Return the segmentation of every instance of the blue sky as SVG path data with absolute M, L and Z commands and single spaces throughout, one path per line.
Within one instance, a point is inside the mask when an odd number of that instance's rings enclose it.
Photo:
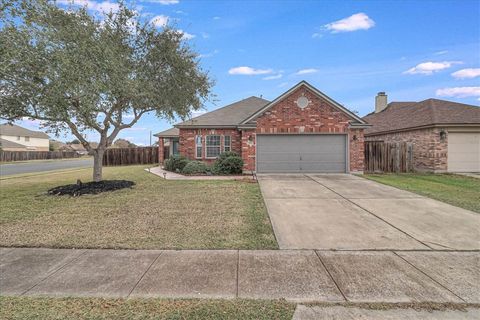
M 300 81 L 306 80 L 332 98 L 363 116 L 373 110 L 375 93 L 385 90 L 390 101 L 418 101 L 433 97 L 476 105 L 480 105 L 480 1 L 216 1 L 138 0 L 133 4 L 145 19 L 153 19 L 160 29 L 165 22 L 185 32 L 185 38 L 201 56 L 201 66 L 210 73 L 216 84 L 212 90 L 217 98 L 204 107 L 209 111 L 252 95 L 273 99 Z M 138 144 L 148 144 L 150 130 L 154 133 L 168 128 L 172 125 L 149 114 L 133 128 L 122 132 L 120 136 Z M 77 2 L 88 5 L 92 13 L 116 7 L 115 2 L 107 1 L 82 0 Z M 38 123 L 24 120 L 23 125 L 34 129 Z M 93 141 L 96 135 L 88 135 Z M 72 138 L 68 135 L 60 140 Z

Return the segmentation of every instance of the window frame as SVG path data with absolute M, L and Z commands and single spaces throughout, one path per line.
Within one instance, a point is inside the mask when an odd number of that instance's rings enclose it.
M 213 135 L 206 135 L 205 138 L 205 158 L 208 159 L 216 159 L 220 155 L 222 150 L 221 145 L 221 135 L 215 134 L 211 134 Z M 208 140 L 212 137 L 218 137 L 218 145 L 213 145 L 215 146 L 209 145 Z M 209 156 L 209 148 L 218 148 L 218 155 L 214 156 Z
M 25 142 L 30 142 L 30 137 L 29 136 L 25 136 Z
M 195 158 L 198 159 L 202 159 L 203 155 L 203 140 L 204 140 L 202 135 L 196 135 L 195 138 Z M 198 142 L 197 139 L 200 138 L 200 144 L 196 143 Z M 198 154 L 198 148 L 200 148 L 200 154 Z
M 224 135 L 223 148 L 223 152 L 231 152 L 232 150 L 232 139 L 231 135 Z M 228 138 L 229 141 L 228 146 L 228 150 L 226 150 L 227 146 L 226 142 L 226 138 Z

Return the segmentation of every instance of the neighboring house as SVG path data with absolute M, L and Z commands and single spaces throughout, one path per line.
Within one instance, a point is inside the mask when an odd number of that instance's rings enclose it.
M 88 153 L 88 152 L 82 144 L 67 144 L 65 145 L 60 147 L 59 150 L 59 151 L 70 152 L 74 151 L 81 155 L 87 155 Z
M 170 144 L 170 155 L 177 153 L 190 159 L 211 162 L 215 160 L 221 152 L 234 151 L 244 159 L 244 171 L 248 172 L 255 171 L 259 173 L 278 172 L 362 172 L 364 167 L 364 129 L 369 126 L 365 121 L 306 82 L 302 81 L 271 102 L 257 97 L 250 97 L 184 122 L 176 124 L 172 129 L 156 134 L 159 138 L 160 162 L 165 158 L 163 152 L 166 141 Z
M 408 142 L 413 144 L 413 156 L 415 169 L 420 171 L 443 172 L 480 172 L 480 107 L 448 101 L 435 99 L 429 99 L 419 102 L 392 102 L 387 104 L 387 97 L 383 91 L 376 96 L 375 110 L 376 111 L 362 118 L 373 126 L 364 131 L 366 141 Z
M 9 124 L 0 124 L 0 136 L 1 146 L 2 150 L 7 151 L 49 151 L 49 136 L 43 132 L 39 131 L 33 131 L 13 124 Z

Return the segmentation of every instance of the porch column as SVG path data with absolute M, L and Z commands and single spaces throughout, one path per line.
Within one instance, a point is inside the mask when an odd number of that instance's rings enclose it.
M 164 161 L 164 139 L 161 137 L 159 137 L 158 146 L 158 156 L 160 166 Z

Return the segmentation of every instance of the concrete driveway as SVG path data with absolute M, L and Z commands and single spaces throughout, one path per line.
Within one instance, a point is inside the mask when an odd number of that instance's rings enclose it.
M 469 211 L 359 177 L 345 174 L 309 174 L 305 175 L 289 174 L 257 175 L 278 243 L 281 249 L 305 249 L 376 250 L 480 250 L 480 215 Z

